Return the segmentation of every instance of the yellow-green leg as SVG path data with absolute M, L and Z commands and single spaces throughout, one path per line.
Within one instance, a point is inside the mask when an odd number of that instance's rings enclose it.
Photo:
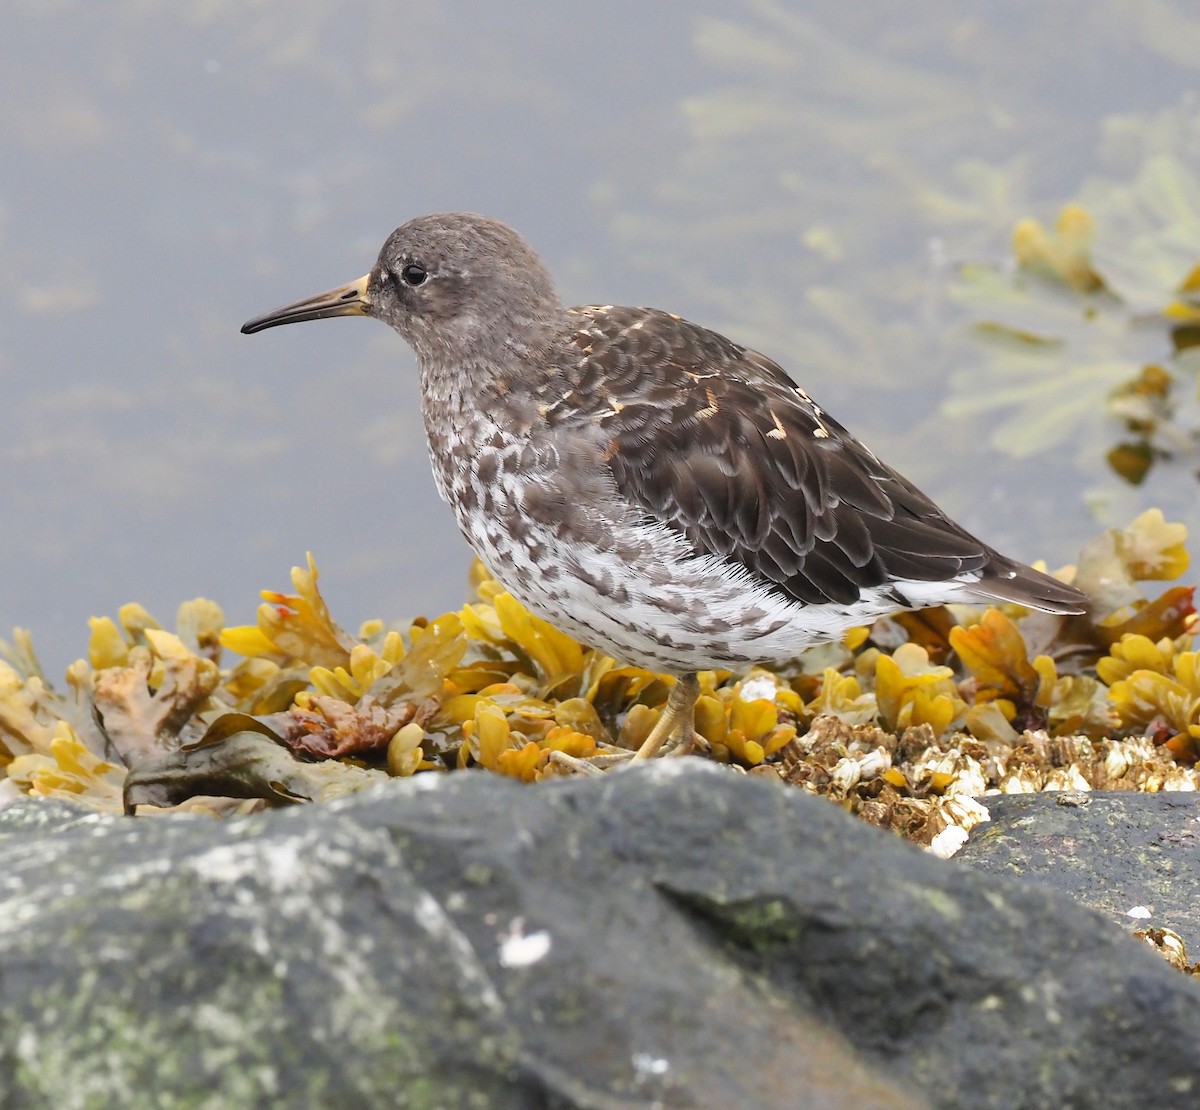
M 675 739 L 671 750 L 676 754 L 689 754 L 694 743 L 694 710 L 699 691 L 696 673 L 692 672 L 681 675 L 671 691 L 666 705 L 654 727 L 634 756 L 634 760 L 645 760 L 655 757 L 669 740 Z

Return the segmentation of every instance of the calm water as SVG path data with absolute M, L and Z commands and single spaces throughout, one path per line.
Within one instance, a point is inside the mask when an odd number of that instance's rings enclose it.
M 52 674 L 86 647 L 86 618 L 138 599 L 168 624 L 179 601 L 201 593 L 221 601 L 232 621 L 250 620 L 260 587 L 286 588 L 289 567 L 313 549 L 333 611 L 347 624 L 452 608 L 464 598 L 468 551 L 431 485 L 420 429 L 414 361 L 399 339 L 373 321 L 342 320 L 241 337 L 237 328 L 249 315 L 362 275 L 393 226 L 427 210 L 476 209 L 516 224 L 545 255 L 568 300 L 655 303 L 726 331 L 778 358 L 823 404 L 979 533 L 1024 557 L 1070 562 L 1082 540 L 1154 503 L 1191 513 L 1196 485 L 1186 466 L 1158 469 L 1140 490 L 1122 489 L 1101 461 L 1113 435 L 1099 406 L 1075 405 L 1076 379 L 1043 367 L 1018 383 L 973 336 L 954 281 L 959 260 L 1006 261 L 1012 224 L 1026 214 L 1051 222 L 1062 203 L 1082 199 L 1095 211 L 1111 257 L 1150 236 L 1155 263 L 1174 248 L 1186 256 L 1199 222 L 1187 187 L 1200 163 L 1200 15 L 1183 0 L 987 4 L 924 0 L 901 6 L 811 2 L 481 4 L 364 0 L 353 7 L 308 1 L 129 3 L 9 0 L 0 11 L 0 454 L 0 627 L 29 626 Z M 1081 364 L 1138 367 L 1162 342 L 1116 327 L 1084 336 Z M 1032 447 L 1019 433 L 1034 417 L 1043 421 Z

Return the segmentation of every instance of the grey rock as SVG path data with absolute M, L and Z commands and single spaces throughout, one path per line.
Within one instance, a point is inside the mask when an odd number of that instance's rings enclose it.
M 977 826 L 956 858 L 986 873 L 1018 876 L 1048 885 L 1101 912 L 1129 931 L 1152 926 L 1172 929 L 1183 939 L 1193 960 L 1200 959 L 1200 796 L 1192 792 L 1139 793 L 1128 791 L 1088 792 L 1066 804 L 1054 793 L 991 796 L 979 799 L 988 809 L 992 820 Z M 1147 910 L 1150 916 L 1130 915 L 1130 910 Z
M 1053 892 L 937 860 L 799 791 L 683 759 L 643 768 L 528 787 L 484 773 L 418 776 L 336 801 L 219 822 L 199 817 L 106 818 L 20 801 L 0 815 L 0 1103 L 7 1107 L 845 1107 L 1193 1107 L 1200 1093 L 1200 989 L 1102 918 Z

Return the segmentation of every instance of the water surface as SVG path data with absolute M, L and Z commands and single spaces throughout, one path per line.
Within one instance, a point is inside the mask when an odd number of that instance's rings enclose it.
M 1166 274 L 1189 254 L 1200 208 L 1188 192 L 1200 158 L 1200 18 L 1182 1 L 977 4 L 924 0 L 901 6 L 811 2 L 443 4 L 365 0 L 352 8 L 303 0 L 88 3 L 10 0 L 0 13 L 0 434 L 0 627 L 29 626 L 52 674 L 85 649 L 87 617 L 137 599 L 169 623 L 177 602 L 200 593 L 220 600 L 233 622 L 251 619 L 259 587 L 286 588 L 288 568 L 314 550 L 333 611 L 346 623 L 438 612 L 464 599 L 468 550 L 435 493 L 424 455 L 413 357 L 377 322 L 344 320 L 241 337 L 240 323 L 271 306 L 360 276 L 393 226 L 427 210 L 476 209 L 517 225 L 546 257 L 568 301 L 654 303 L 723 330 L 779 359 L 825 406 L 982 536 L 1022 557 L 1069 562 L 1084 539 L 1152 504 L 1194 515 L 1195 483 L 1187 465 L 1159 466 L 1140 489 L 1124 486 L 1103 464 L 1116 432 L 1099 403 L 1069 404 L 1159 355 L 1161 330 L 1093 329 L 1054 366 L 1022 375 L 980 343 L 956 286 L 959 261 L 1007 263 L 1012 225 L 1026 214 L 1051 222 L 1063 203 L 1082 199 L 1096 214 L 1105 257 L 1127 258 L 1131 241 Z M 1020 435 L 1035 416 L 1045 421 L 1031 444 Z

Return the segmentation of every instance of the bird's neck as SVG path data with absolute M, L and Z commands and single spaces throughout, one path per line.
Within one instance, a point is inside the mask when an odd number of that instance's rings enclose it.
M 435 482 L 443 499 L 452 506 L 464 531 L 471 535 L 473 502 L 467 499 L 471 473 L 485 450 L 520 441 L 542 420 L 532 379 L 539 376 L 536 369 L 547 348 L 515 340 L 485 354 L 473 352 L 455 358 L 448 353 L 431 357 L 418 355 L 421 376 L 422 416 Z
M 545 349 L 564 325 L 567 313 L 557 304 L 503 311 L 500 306 L 487 302 L 457 311 L 449 325 L 444 319 L 411 317 L 400 332 L 414 350 L 422 366 L 439 370 L 472 362 L 500 365 Z
M 428 343 L 414 342 L 420 368 L 422 391 L 427 417 L 434 412 L 445 414 L 444 418 L 456 423 L 466 415 L 494 413 L 498 405 L 510 405 L 537 384 L 537 368 L 560 337 L 566 324 L 564 312 L 533 318 L 507 319 L 501 328 L 491 321 L 484 323 L 465 316 L 457 319 L 453 340 L 441 335 L 437 341 Z

